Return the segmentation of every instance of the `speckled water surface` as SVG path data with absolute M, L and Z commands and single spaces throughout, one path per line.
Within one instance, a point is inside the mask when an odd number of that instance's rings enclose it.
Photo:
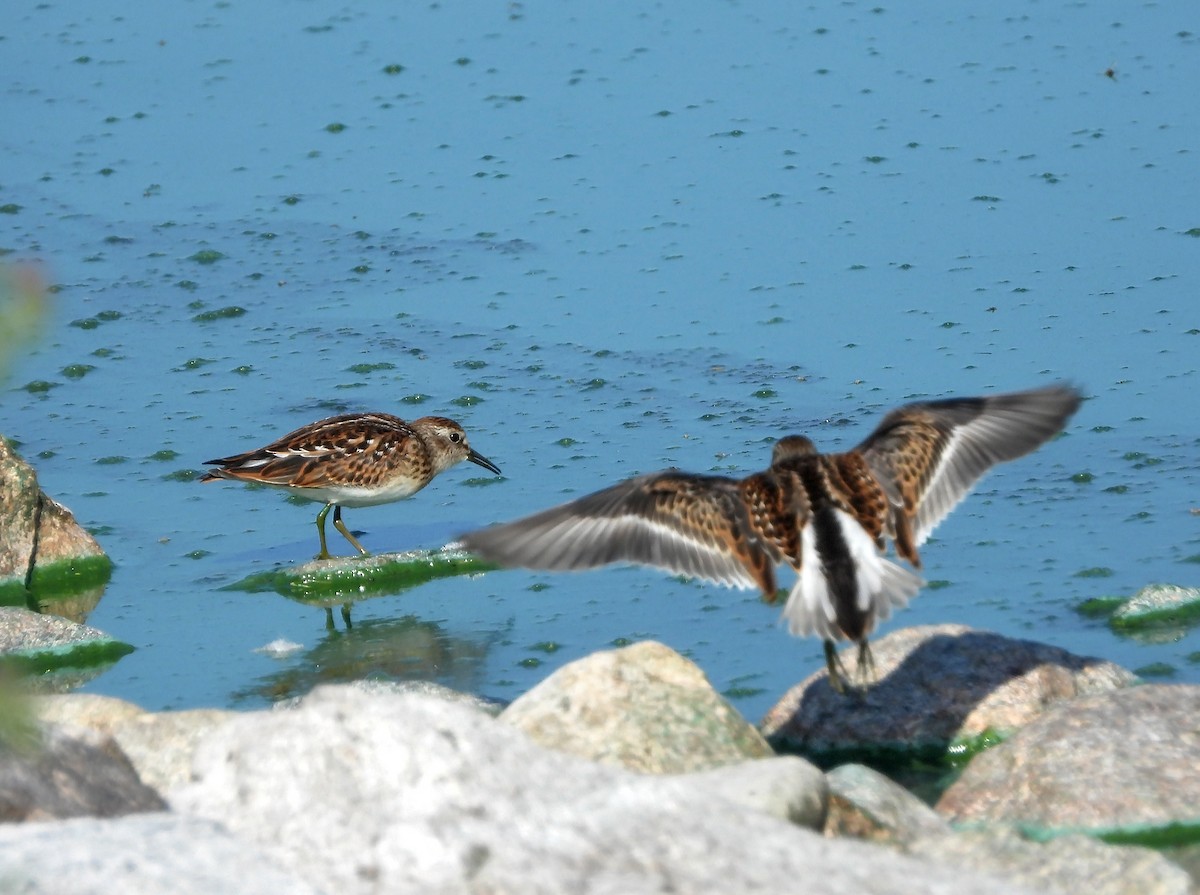
M 741 475 L 763 467 L 779 434 L 806 431 L 826 450 L 856 444 L 888 408 L 907 400 L 1078 381 L 1090 397 L 1064 438 L 992 475 L 922 550 L 931 587 L 887 626 L 958 621 L 1200 681 L 1200 633 L 1179 631 L 1150 643 L 1121 638 L 1072 608 L 1087 597 L 1131 593 L 1150 581 L 1196 585 L 1200 539 L 1197 483 L 1200 212 L 1197 208 L 1200 40 L 1187 4 L 1107 2 L 963 4 L 561 3 L 102 2 L 24 5 L 5 16 L 0 238 L 5 262 L 36 262 L 57 291 L 52 326 L 0 383 L 0 427 L 37 466 L 43 485 L 97 533 L 117 568 L 89 622 L 138 648 L 86 687 L 156 708 L 263 704 L 329 678 L 426 677 L 502 699 L 518 695 L 563 663 L 616 642 L 652 637 L 690 654 L 750 718 L 821 663 L 819 642 L 791 639 L 755 595 L 620 567 L 571 576 L 506 571 L 442 580 L 356 604 L 352 631 L 326 631 L 323 610 L 276 595 L 221 589 L 251 574 L 312 558 L 316 505 L 296 505 L 278 492 L 194 481 L 203 460 L 254 447 L 320 416 L 355 409 L 455 416 L 505 477 L 458 466 L 408 502 L 346 512 L 373 551 L 437 547 L 462 530 L 510 518 L 664 465 Z M 255 651 L 280 637 L 300 649 Z

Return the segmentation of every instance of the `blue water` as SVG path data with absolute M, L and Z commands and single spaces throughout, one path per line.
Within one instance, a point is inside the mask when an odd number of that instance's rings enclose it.
M 885 410 L 905 400 L 1078 381 L 1090 397 L 1063 439 L 989 477 L 922 550 L 932 587 L 886 626 L 959 621 L 1140 667 L 1167 662 L 1177 680 L 1200 681 L 1196 631 L 1149 643 L 1122 639 L 1071 608 L 1091 596 L 1129 594 L 1150 581 L 1196 585 L 1200 544 L 1197 487 L 1200 216 L 1196 213 L 1199 43 L 1187 5 L 1019 2 L 970 11 L 955 3 L 888 8 L 871 5 L 562 3 L 347 4 L 261 0 L 253 3 L 35 5 L 8 16 L 0 31 L 4 68 L 0 262 L 35 262 L 58 290 L 45 339 L 8 363 L 0 399 L 0 427 L 37 466 L 43 486 L 97 533 L 118 567 L 90 622 L 139 648 L 86 687 L 155 708 L 260 704 L 330 678 L 427 676 L 498 698 L 513 698 L 563 663 L 616 642 L 653 636 L 689 654 L 750 718 L 821 663 L 819 643 L 790 638 L 756 596 L 628 568 L 559 576 L 511 571 L 443 581 L 356 604 L 354 630 L 326 632 L 322 610 L 277 596 L 220 589 L 253 572 L 312 557 L 316 508 L 271 492 L 189 481 L 204 459 L 250 448 L 322 415 L 359 408 L 457 417 L 505 478 L 457 467 L 409 502 L 345 514 L 374 551 L 437 547 L 462 530 L 513 517 L 664 465 L 741 475 L 762 468 L 778 435 L 803 430 L 829 450 L 856 444 Z M 279 636 L 305 647 L 284 660 L 254 650 Z M 235 306 L 243 315 L 196 318 Z

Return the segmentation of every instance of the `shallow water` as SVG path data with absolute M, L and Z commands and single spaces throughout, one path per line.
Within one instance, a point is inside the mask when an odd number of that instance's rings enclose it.
M 295 505 L 276 492 L 194 482 L 201 461 L 256 446 L 317 417 L 352 409 L 455 416 L 505 477 L 459 466 L 408 502 L 345 513 L 373 551 L 439 546 L 463 530 L 519 515 L 664 465 L 739 475 L 763 468 L 780 433 L 806 431 L 825 449 L 853 446 L 889 407 L 910 399 L 1078 381 L 1091 396 L 1062 439 L 988 477 L 922 550 L 931 587 L 887 626 L 954 621 L 1037 639 L 1137 668 L 1166 662 L 1176 680 L 1200 681 L 1200 636 L 1193 630 L 1154 644 L 1122 639 L 1071 608 L 1088 597 L 1129 593 L 1152 581 L 1197 584 L 1197 256 L 1197 38 L 1183 6 L 1026 2 L 966 13 L 959 4 L 928 4 L 918 11 L 854 4 L 565 4 L 105 3 L 28 8 L 0 25 L 7 60 L 0 238 L 6 261 L 38 261 L 58 290 L 49 335 L 14 363 L 0 399 L 0 427 L 37 466 L 43 486 L 96 532 L 118 567 L 90 622 L 139 648 L 86 687 L 154 708 L 261 704 L 331 678 L 427 676 L 498 698 L 513 698 L 563 663 L 613 643 L 653 636 L 692 656 L 750 718 L 821 663 L 819 642 L 790 639 L 758 597 L 630 568 L 561 576 L 510 571 L 442 581 L 356 604 L 352 632 L 326 631 L 322 610 L 270 594 L 221 590 L 248 574 L 313 556 L 315 504 Z M 304 645 L 285 659 L 254 651 L 279 636 Z

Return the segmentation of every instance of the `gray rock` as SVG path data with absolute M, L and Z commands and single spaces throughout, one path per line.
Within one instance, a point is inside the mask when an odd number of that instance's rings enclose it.
M 159 812 L 110 820 L 80 819 L 33 824 L 0 826 L 0 891 L 25 895 L 158 895 L 208 895 L 225 892 L 240 895 L 318 895 L 319 890 L 303 878 L 275 867 L 262 853 L 236 839 L 211 822 Z
M 1090 895 L 1191 895 L 1192 883 L 1188 873 L 1157 852 L 1147 848 L 1108 845 L 1084 835 L 1067 835 L 1044 842 L 1029 841 L 1012 829 L 997 828 L 988 830 L 971 830 L 951 835 L 929 836 L 910 843 L 906 851 L 945 866 L 981 871 L 1023 886 L 1063 895 L 1074 895 L 1085 890 Z
M 1069 895 L 1079 892 L 1083 880 L 1090 895 L 1188 895 L 1191 881 L 1184 870 L 1156 851 L 1138 847 L 1112 846 L 1083 835 L 1067 835 L 1045 842 L 1030 841 L 1013 829 L 1003 827 L 954 831 L 934 810 L 888 778 L 860 765 L 844 765 L 829 772 L 830 806 L 826 835 L 850 835 L 890 844 L 910 855 L 922 857 L 941 866 L 984 872 L 1022 886 Z
M 1200 843 L 1188 843 L 1165 850 L 1165 854 L 1176 864 L 1186 870 L 1193 881 L 1195 892 L 1200 892 Z
M 685 774 L 676 778 L 680 784 L 815 830 L 821 830 L 825 823 L 829 793 L 825 775 L 813 765 L 797 757 L 781 756 L 774 758 L 750 760 L 709 770 Z
M 131 646 L 115 639 L 100 630 L 53 615 L 39 613 L 20 607 L 0 606 L 0 655 L 15 661 L 18 668 L 27 668 L 27 689 L 42 692 L 71 689 L 98 673 L 107 664 L 134 650 Z
M 369 693 L 413 694 L 424 695 L 444 701 L 453 702 L 470 707 L 494 716 L 501 711 L 502 705 L 477 695 L 456 690 L 433 681 L 419 680 L 393 680 L 362 679 L 349 682 L 343 685 Z M 277 701 L 271 705 L 274 710 L 285 710 L 295 708 L 302 705 L 308 694 Z
M 1083 695 L 1129 686 L 1137 677 L 1108 661 L 1076 656 L 1056 647 L 950 624 L 900 629 L 873 643 L 878 678 L 865 694 L 842 696 L 832 690 L 822 669 L 791 690 L 768 713 L 760 729 L 775 744 L 807 754 L 867 755 L 878 750 L 943 750 L 957 739 L 975 737 L 990 730 L 1005 736 L 1029 723 L 1051 705 Z
M 193 782 L 171 794 L 175 810 L 219 821 L 247 846 L 260 848 L 276 864 L 331 892 L 524 893 L 697 893 L 796 889 L 797 881 L 812 895 L 1011 893 L 1026 891 L 970 871 L 950 871 L 864 843 L 832 840 L 681 784 L 682 778 L 639 775 L 543 749 L 518 732 L 474 710 L 417 696 L 372 695 L 345 688 L 320 688 L 295 711 L 247 713 L 216 730 L 197 748 Z
M 830 796 L 830 805 L 825 830 L 828 835 L 850 836 L 875 841 L 902 844 L 919 837 L 950 833 L 949 825 L 930 806 L 889 778 L 863 765 L 848 764 L 837 767 L 827 774 Z
M 90 693 L 44 695 L 32 699 L 33 709 L 40 720 L 47 723 L 83 727 L 111 735 L 125 721 L 146 713 L 144 709 L 130 702 L 113 697 Z
M 1168 584 L 1151 584 L 1142 588 L 1114 611 L 1111 618 L 1112 625 L 1117 628 L 1135 628 L 1146 625 L 1180 622 L 1200 616 L 1200 588 L 1179 586 Z
M 19 607 L 0 606 L 0 654 L 33 656 L 56 653 L 63 654 L 68 653 L 81 645 L 116 642 L 103 631 L 62 618 L 56 615 L 47 615 Z
M 112 661 L 133 651 L 133 647 L 109 636 L 101 630 L 53 615 L 49 615 L 16 606 L 0 606 L 0 655 L 10 656 L 31 663 L 40 673 L 45 668 L 70 667 L 75 663 L 93 667 L 97 662 Z
M 160 793 L 187 782 L 190 775 L 192 754 L 198 741 L 216 726 L 237 716 L 236 711 L 205 709 L 150 713 L 129 702 L 97 694 L 62 694 L 38 697 L 33 704 L 41 721 L 86 728 L 113 737 L 133 765 L 142 781 Z
M 130 718 L 115 727 L 113 736 L 134 766 L 143 781 L 162 794 L 190 780 L 192 756 L 199 741 L 215 728 L 238 716 L 237 712 L 215 709 L 195 709 L 189 710 L 143 714 Z
M 620 649 L 595 653 L 561 668 L 512 703 L 500 716 L 501 721 L 521 730 L 543 746 L 604 763 L 650 773 L 683 773 L 775 754 L 756 729 L 713 689 L 697 665 L 660 643 L 647 641 Z
M 76 559 L 105 556 L 96 540 L 78 524 L 69 510 L 46 495 L 39 487 L 34 469 L 15 453 L 0 435 L 0 584 L 10 581 L 25 585 L 36 566 Z
M 23 585 L 28 579 L 34 546 L 39 497 L 41 493 L 34 470 L 13 452 L 6 439 L 0 436 L 0 582 L 15 581 Z
M 1051 831 L 1100 831 L 1136 827 L 1157 827 L 1179 822 L 1193 824 L 1200 820 L 1200 685 L 1147 685 L 1098 695 L 1056 707 L 1005 742 L 978 755 L 939 800 L 937 811 L 955 822 L 1011 823 Z
M 45 726 L 39 742 L 27 748 L 7 747 L 0 751 L 0 821 L 21 821 L 84 816 L 111 817 L 135 812 L 163 810 L 166 806 L 158 794 L 143 784 L 128 759 L 111 737 L 81 728 Z

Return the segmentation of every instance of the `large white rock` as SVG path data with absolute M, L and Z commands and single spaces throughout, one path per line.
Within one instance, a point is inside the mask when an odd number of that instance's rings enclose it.
M 106 820 L 90 818 L 44 823 L 0 825 L 0 892 L 27 895 L 207 895 L 234 893 L 241 895 L 317 895 L 321 891 L 304 879 L 275 867 L 262 853 L 230 835 L 211 822 L 159 812 Z
M 864 843 L 832 840 L 683 783 L 687 777 L 647 777 L 550 751 L 476 710 L 413 695 L 367 694 L 344 687 L 318 689 L 295 711 L 250 713 L 215 730 L 197 749 L 192 783 L 170 793 L 175 810 L 221 822 L 243 842 L 261 849 L 274 863 L 331 892 L 511 893 L 688 893 L 803 890 L 814 895 L 1014 893 L 1022 890 L 977 873 L 950 871 Z

